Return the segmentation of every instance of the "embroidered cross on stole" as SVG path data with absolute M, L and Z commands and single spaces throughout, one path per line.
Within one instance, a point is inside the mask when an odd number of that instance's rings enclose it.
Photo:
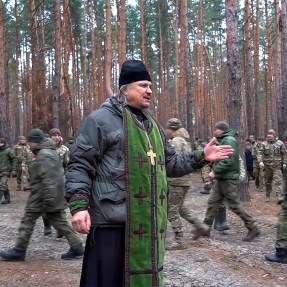
M 129 110 L 125 108 L 124 115 L 124 126 L 126 142 L 125 149 L 126 165 L 127 187 L 127 212 L 125 262 L 125 287 L 163 287 L 163 267 L 165 247 L 165 234 L 167 223 L 167 187 L 165 165 L 161 162 L 164 157 L 164 149 L 159 129 L 157 123 L 150 116 L 146 116 L 152 125 L 151 131 L 145 131 L 139 124 Z M 162 159 L 159 164 L 156 159 Z M 149 151 L 150 145 L 154 148 Z

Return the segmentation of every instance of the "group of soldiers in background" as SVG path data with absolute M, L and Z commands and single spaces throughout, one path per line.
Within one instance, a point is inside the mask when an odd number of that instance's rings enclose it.
M 169 207 L 168 218 L 174 233 L 174 242 L 166 248 L 169 249 L 181 249 L 186 248 L 184 244 L 182 228 L 181 217 L 193 224 L 195 230 L 193 238 L 197 239 L 201 236 L 209 236 L 211 227 L 214 223 L 214 229 L 221 231 L 228 230 L 229 226 L 226 219 L 226 202 L 229 208 L 241 218 L 248 230 L 248 234 L 243 239 L 243 241 L 250 241 L 260 235 L 260 231 L 254 219 L 248 214 L 247 214 L 239 200 L 237 189 L 237 183 L 244 180 L 255 180 L 255 184 L 259 192 L 266 192 L 266 201 L 270 201 L 270 197 L 272 192 L 272 187 L 274 187 L 278 205 L 282 203 L 282 211 L 280 217 L 277 231 L 276 250 L 275 254 L 269 254 L 265 256 L 266 260 L 274 262 L 287 263 L 287 213 L 286 184 L 287 142 L 287 133 L 284 137 L 283 141 L 279 140 L 274 129 L 270 129 L 267 133 L 266 139 L 259 137 L 255 140 L 254 136 L 250 135 L 246 141 L 245 146 L 245 165 L 243 160 L 240 156 L 238 150 L 231 157 L 231 164 L 229 163 L 227 169 L 222 171 L 225 168 L 223 162 L 215 163 L 209 163 L 201 169 L 202 180 L 204 184 L 203 188 L 200 192 L 204 194 L 210 194 L 208 201 L 208 207 L 206 212 L 204 221 L 200 222 L 197 218 L 192 215 L 192 211 L 186 206 L 186 197 L 187 191 L 191 185 L 190 176 L 186 176 L 181 178 L 168 178 L 169 188 Z M 167 121 L 166 130 L 172 146 L 179 152 L 187 150 L 191 150 L 191 144 L 189 136 L 187 132 L 183 127 L 179 119 L 173 118 Z M 232 146 L 236 141 L 236 136 L 231 130 L 226 122 L 220 122 L 215 125 L 215 135 L 219 144 L 228 144 Z M 195 137 L 193 149 L 204 149 L 210 138 L 205 142 Z M 217 180 L 214 176 L 214 171 L 218 171 Z M 237 149 L 237 143 L 233 149 Z
M 46 136 L 40 129 L 34 129 L 27 135 L 28 145 L 25 137 L 21 136 L 17 144 L 12 149 L 5 145 L 5 149 L 0 147 L 0 160 L 4 158 L 4 154 L 1 156 L 4 149 L 6 158 L 6 168 L 4 185 L 0 187 L 8 191 L 7 181 L 10 176 L 11 171 L 17 175 L 17 190 L 21 190 L 21 183 L 26 184 L 23 190 L 29 190 L 30 194 L 25 208 L 25 212 L 19 226 L 18 233 L 14 247 L 0 252 L 0 257 L 6 261 L 24 261 L 26 256 L 26 252 L 37 218 L 42 217 L 44 225 L 44 235 L 48 235 L 52 234 L 51 225 L 57 230 L 57 238 L 65 237 L 70 245 L 70 249 L 60 257 L 63 259 L 74 259 L 83 255 L 84 250 L 81 238 L 73 229 L 66 216 L 65 210 L 67 207 L 67 203 L 65 199 L 65 178 L 64 173 L 69 160 L 69 148 L 63 144 L 63 140 L 59 129 L 53 127 Z M 9 202 L 6 202 L 7 197 L 4 192 L 5 201 L 1 203 L 10 203 L 10 195 Z M 67 144 L 72 145 L 72 137 Z M 3 178 L 3 172 L 0 177 Z

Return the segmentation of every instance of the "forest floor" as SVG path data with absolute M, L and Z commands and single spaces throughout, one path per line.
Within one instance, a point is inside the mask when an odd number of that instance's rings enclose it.
M 229 286 L 252 287 L 279 287 L 287 286 L 287 265 L 271 263 L 264 260 L 264 255 L 274 251 L 274 247 L 276 235 L 276 226 L 280 209 L 275 200 L 265 203 L 265 195 L 256 191 L 253 180 L 250 182 L 250 189 L 252 200 L 244 205 L 246 209 L 257 221 L 261 231 L 261 236 L 248 244 L 241 240 L 247 232 L 239 218 L 228 210 L 228 221 L 231 229 L 225 233 L 212 230 L 210 238 L 202 238 L 197 241 L 192 241 L 190 232 L 193 227 L 183 220 L 185 235 L 186 249 L 180 250 L 167 251 L 165 259 L 165 287 L 190 287 L 194 286 L 215 287 Z M 81 270 L 82 260 L 65 261 L 60 259 L 61 254 L 67 251 L 69 246 L 65 239 L 57 239 L 54 231 L 52 236 L 43 236 L 43 224 L 40 218 L 36 224 L 28 249 L 25 262 L 8 262 L 0 261 L 0 286 L 16 287 L 44 287 L 48 286 L 63 287 L 78 287 Z M 13 247 L 17 233 L 18 228 L 29 192 L 16 191 L 15 179 L 11 179 L 9 183 L 12 196 L 10 205 L 0 205 L 0 250 Z M 193 183 L 187 197 L 189 206 L 199 218 L 203 219 L 207 204 L 208 195 L 202 195 L 199 191 L 202 186 L 201 178 L 199 173 L 193 173 L 192 177 Z M 167 244 L 171 243 L 173 234 L 169 224 L 167 238 Z M 84 242 L 86 236 L 82 236 Z

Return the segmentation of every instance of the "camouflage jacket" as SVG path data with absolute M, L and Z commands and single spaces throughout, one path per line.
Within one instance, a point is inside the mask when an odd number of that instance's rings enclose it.
M 6 144 L 6 145 L 0 148 L 0 174 L 4 174 L 10 176 L 11 171 L 16 171 L 17 167 L 17 159 L 14 150 L 11 148 Z
M 287 163 L 287 157 L 285 148 L 283 142 L 279 140 L 275 140 L 271 142 L 269 141 L 264 141 L 260 148 L 259 149 L 257 157 L 259 163 L 262 162 L 267 166 L 276 167 L 282 168 L 282 165 Z
M 185 128 L 181 128 L 176 131 L 175 132 L 173 138 L 169 140 L 170 145 L 178 152 L 191 151 L 191 145 L 189 141 L 190 140 L 189 135 Z M 190 186 L 191 184 L 191 178 L 190 174 L 181 177 L 173 178 L 167 177 L 169 185 L 180 186 Z
M 23 164 L 21 163 L 28 164 L 32 159 L 32 152 L 29 146 L 28 145 L 24 145 L 18 144 L 14 146 L 14 151 L 17 158 L 18 165 L 19 164 Z
M 259 150 L 262 145 L 263 144 L 261 144 L 257 142 L 255 142 L 252 147 L 253 164 L 253 166 L 256 166 L 258 163 L 258 154 Z
M 66 169 L 69 161 L 69 148 L 62 144 L 62 141 L 56 148 L 56 150 L 60 158 L 60 160 L 62 164 L 64 169 Z
M 54 142 L 51 139 L 47 138 L 38 146 L 37 155 L 35 159 L 33 160 L 33 164 L 31 165 L 30 188 L 31 193 L 27 203 L 26 210 L 33 212 L 55 212 L 67 208 L 67 204 L 64 197 L 65 193 L 65 182 L 63 174 L 63 168 L 58 156 Z

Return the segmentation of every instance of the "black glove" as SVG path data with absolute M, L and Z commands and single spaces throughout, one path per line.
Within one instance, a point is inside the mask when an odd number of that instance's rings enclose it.
M 44 208 L 53 208 L 54 206 L 54 199 L 50 198 L 51 199 L 45 199 L 43 200 L 43 204 Z
M 17 175 L 16 171 L 12 171 L 11 174 L 12 179 L 13 178 L 17 177 Z

